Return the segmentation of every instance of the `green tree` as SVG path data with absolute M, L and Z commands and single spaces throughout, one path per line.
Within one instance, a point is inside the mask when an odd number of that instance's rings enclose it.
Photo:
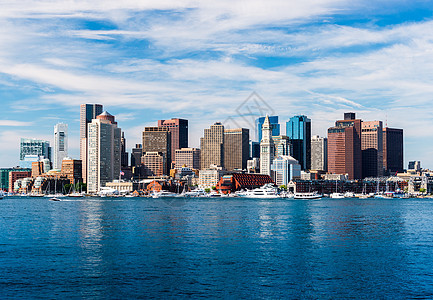
M 205 191 L 206 193 L 210 193 L 211 189 L 209 188 L 205 188 Z

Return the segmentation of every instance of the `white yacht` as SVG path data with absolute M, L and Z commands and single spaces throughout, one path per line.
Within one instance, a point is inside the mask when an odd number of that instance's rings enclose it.
M 177 195 L 174 193 L 170 192 L 162 190 L 163 191 L 155 192 L 154 192 L 151 194 L 152 198 L 157 198 L 170 197 L 174 197 Z
M 330 194 L 330 198 L 336 199 L 340 199 L 345 198 L 345 194 L 336 192 Z
M 244 192 L 240 192 L 236 193 L 238 197 L 255 198 L 279 198 L 280 196 L 278 193 L 278 189 L 270 184 L 267 184 L 263 186 L 262 187 L 251 190 L 246 191 Z
M 295 193 L 294 195 L 294 199 L 302 199 L 306 200 L 313 199 L 318 199 L 322 198 L 322 195 L 317 193 L 318 192 L 309 192 L 305 193 Z
M 187 192 L 184 193 L 183 196 L 188 197 L 206 197 L 207 195 L 207 194 L 204 189 L 197 189 Z

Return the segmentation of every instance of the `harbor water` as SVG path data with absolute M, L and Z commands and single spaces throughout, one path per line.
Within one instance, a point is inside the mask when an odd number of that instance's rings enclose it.
M 271 299 L 285 298 L 328 299 L 388 299 L 433 298 L 433 199 L 329 199 L 309 200 L 218 198 L 159 198 L 65 198 L 58 202 L 50 201 L 46 198 L 5 197 L 0 203 L 0 298 L 105 298 L 197 298 L 201 297 Z

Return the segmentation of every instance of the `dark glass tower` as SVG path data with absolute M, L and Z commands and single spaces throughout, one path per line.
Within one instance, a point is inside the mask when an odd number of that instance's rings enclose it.
M 301 166 L 302 170 L 307 170 L 311 169 L 311 120 L 304 115 L 299 116 L 295 116 L 291 118 L 286 123 L 286 134 L 290 139 L 292 144 L 293 150 L 293 157 L 298 161 Z

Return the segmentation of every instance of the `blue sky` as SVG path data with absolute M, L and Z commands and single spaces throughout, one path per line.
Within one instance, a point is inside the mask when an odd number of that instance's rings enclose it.
M 179 117 L 190 119 L 190 146 L 198 146 L 204 129 L 217 121 L 226 122 L 228 126 L 249 126 L 248 117 L 242 116 L 246 110 L 245 100 L 255 91 L 264 101 L 261 108 L 280 116 L 280 122 L 284 122 L 294 115 L 305 114 L 312 119 L 313 134 L 326 135 L 326 130 L 347 111 L 353 111 L 364 120 L 383 120 L 390 127 L 404 128 L 405 132 L 405 164 L 410 160 L 421 160 L 423 167 L 433 168 L 433 12 L 433 1 L 357 1 L 325 0 L 303 1 L 225 1 L 34 1 L 2 1 L 0 16 L 0 100 L 2 111 L 0 118 L 0 167 L 17 166 L 19 158 L 19 138 L 24 137 L 52 140 L 54 125 L 58 122 L 68 123 L 70 133 L 70 156 L 79 158 L 79 103 L 100 103 L 117 118 L 119 125 L 125 132 L 129 148 L 140 141 L 143 126 L 155 125 L 158 119 Z M 251 115 L 257 114 L 253 107 Z

